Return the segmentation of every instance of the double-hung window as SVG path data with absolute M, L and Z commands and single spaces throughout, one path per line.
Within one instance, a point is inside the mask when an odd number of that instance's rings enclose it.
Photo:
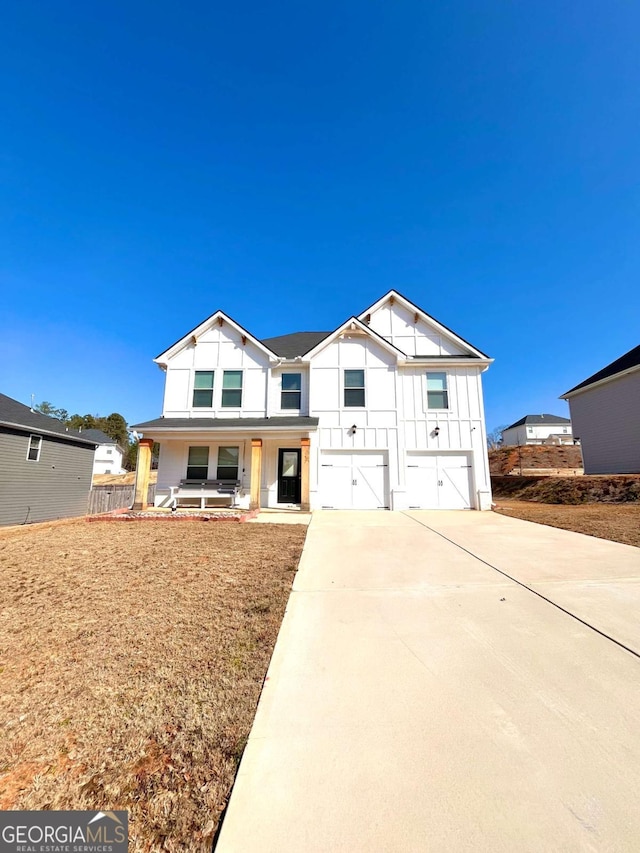
M 217 479 L 238 481 L 239 457 L 239 447 L 235 446 L 221 446 L 218 450 L 217 475 Z
M 282 373 L 281 392 L 281 410 L 299 410 L 301 407 L 301 373 Z
M 428 409 L 449 409 L 447 381 L 447 375 L 443 372 L 427 372 L 427 405 Z
M 194 480 L 206 480 L 208 476 L 209 447 L 190 446 L 188 454 L 187 475 L 187 479 Z
M 364 369 L 348 369 L 344 371 L 344 407 L 365 407 L 365 390 Z
M 193 397 L 193 407 L 212 408 L 213 404 L 214 371 L 195 371 Z
M 223 381 L 221 406 L 228 408 L 241 408 L 242 404 L 242 370 L 225 370 L 223 376 Z
M 39 461 L 42 442 L 42 437 L 37 435 L 30 435 L 27 456 L 27 461 Z

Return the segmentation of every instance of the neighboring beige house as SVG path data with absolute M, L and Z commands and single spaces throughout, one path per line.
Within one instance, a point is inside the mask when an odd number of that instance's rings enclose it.
M 541 414 L 539 415 L 526 415 L 502 431 L 502 445 L 507 446 L 521 446 L 529 444 L 573 444 L 574 441 L 570 419 L 550 414 Z
M 640 345 L 565 393 L 561 398 L 568 401 L 574 432 L 580 438 L 584 463 L 585 474 L 640 473 Z
M 306 331 L 260 340 L 219 310 L 154 359 L 166 375 L 163 416 L 133 426 L 142 436 L 139 452 L 137 494 L 143 494 L 153 441 L 160 443 L 156 505 L 165 507 L 196 498 L 203 507 L 227 494 L 235 505 L 248 508 L 271 507 L 382 509 L 432 508 L 489 510 L 491 498 L 481 377 L 493 360 L 394 290 L 360 313 L 349 318 L 332 332 Z

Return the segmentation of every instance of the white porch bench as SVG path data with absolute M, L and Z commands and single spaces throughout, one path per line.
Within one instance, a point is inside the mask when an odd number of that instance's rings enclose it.
M 178 486 L 170 486 L 170 499 L 173 507 L 177 508 L 180 499 L 199 500 L 200 509 L 206 509 L 208 499 L 215 499 L 228 498 L 230 507 L 235 506 L 241 484 L 241 481 L 213 479 L 215 480 L 202 480 L 182 479 Z

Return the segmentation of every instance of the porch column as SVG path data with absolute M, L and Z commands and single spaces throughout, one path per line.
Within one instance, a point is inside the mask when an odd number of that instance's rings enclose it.
M 146 510 L 148 505 L 147 498 L 150 477 L 153 439 L 148 439 L 142 438 L 139 442 L 136 469 L 135 491 L 133 507 L 134 510 Z
M 255 438 L 251 440 L 251 468 L 250 491 L 250 509 L 260 509 L 261 482 L 262 443 L 261 439 Z
M 301 511 L 309 512 L 310 508 L 309 480 L 310 460 L 310 438 L 301 438 Z

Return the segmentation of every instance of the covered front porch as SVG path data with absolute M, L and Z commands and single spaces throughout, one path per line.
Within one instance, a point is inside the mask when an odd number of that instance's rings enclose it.
M 189 419 L 186 424 L 176 426 L 137 425 L 145 431 L 139 442 L 134 510 L 147 509 L 146 497 L 154 442 L 159 443 L 158 474 L 154 506 L 168 508 L 192 505 L 205 510 L 227 505 L 249 510 L 265 508 L 310 511 L 309 485 L 311 436 L 318 420 L 310 418 L 287 419 L 269 418 L 258 424 L 221 423 L 219 418 L 214 425 L 204 423 L 205 419 Z M 273 423 L 284 420 L 295 423 Z

